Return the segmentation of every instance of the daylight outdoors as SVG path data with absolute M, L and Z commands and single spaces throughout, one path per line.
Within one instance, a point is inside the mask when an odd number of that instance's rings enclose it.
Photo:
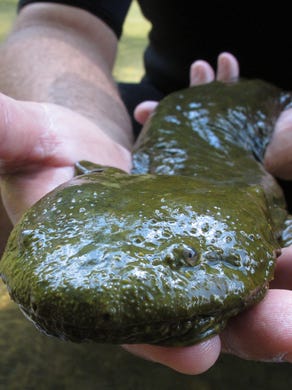
M 161 365 L 133 356 L 117 345 L 86 343 L 73 343 L 48 336 L 40 332 L 23 314 L 17 304 L 11 300 L 6 286 L 0 279 L 0 390 L 157 390 L 262 390 L 288 390 L 292 389 L 291 365 L 249 361 L 226 354 L 222 354 L 218 361 L 209 371 L 201 375 L 195 376 L 181 374 Z M 143 50 L 146 44 L 150 25 L 142 16 L 137 2 L 133 0 L 124 28 L 123 35 L 120 42 L 117 60 L 114 70 L 114 76 L 119 81 L 136 82 L 143 76 Z M 12 26 L 16 11 L 17 0 L 0 0 L 0 45 Z

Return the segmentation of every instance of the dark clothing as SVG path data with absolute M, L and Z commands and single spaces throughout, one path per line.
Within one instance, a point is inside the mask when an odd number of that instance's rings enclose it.
M 223 51 L 228 51 L 232 53 L 238 58 L 241 68 L 242 77 L 262 78 L 286 89 L 292 90 L 292 80 L 291 17 L 283 2 L 258 4 L 257 2 L 246 2 L 241 6 L 235 1 L 202 1 L 186 0 L 180 2 L 176 0 L 138 0 L 144 15 L 151 23 L 153 27 L 149 37 L 150 41 L 145 56 L 146 80 L 164 93 L 187 86 L 189 67 L 192 61 L 196 59 L 205 59 L 215 67 L 218 54 Z M 131 2 L 130 0 L 44 0 L 49 2 L 68 4 L 83 8 L 104 20 L 114 31 L 119 38 L 122 28 L 123 22 Z M 43 0 L 20 0 L 20 6 L 34 2 L 43 2 Z
M 146 99 L 154 99 L 158 100 L 167 93 L 187 86 L 189 82 L 189 66 L 196 59 L 203 59 L 207 61 L 215 68 L 218 54 L 223 51 L 228 51 L 234 54 L 239 61 L 241 77 L 260 78 L 273 83 L 283 89 L 292 90 L 291 16 L 283 1 L 275 3 L 271 2 L 260 3 L 247 1 L 241 5 L 235 1 L 199 1 L 187 0 L 183 1 L 171 0 L 138 0 L 143 14 L 153 24 L 149 37 L 149 44 L 144 54 L 145 76 L 140 84 L 120 84 L 121 95 L 127 106 L 131 117 L 134 108 L 138 103 Z M 45 1 L 70 5 L 85 9 L 100 18 L 111 27 L 119 39 L 122 28 L 131 0 L 20 0 L 20 7 L 32 2 Z M 139 125 L 133 120 L 135 134 L 139 132 Z
M 57 3 L 65 5 L 69 5 L 81 8 L 97 16 L 110 26 L 117 36 L 120 37 L 122 30 L 123 23 L 132 0 L 19 0 L 19 9 L 28 4 L 33 3 L 42 2 Z
M 285 89 L 292 90 L 292 51 L 290 45 L 291 27 L 291 19 L 290 14 L 281 3 L 258 6 L 255 2 L 240 7 L 237 2 L 215 0 L 210 2 L 187 0 L 180 2 L 176 0 L 138 0 L 143 14 L 152 23 L 152 29 L 149 36 L 149 44 L 144 54 L 145 75 L 135 97 L 135 87 L 123 85 L 122 95 L 126 100 L 127 105 L 134 106 L 141 101 L 140 95 L 148 99 L 156 99 L 170 92 L 187 86 L 189 81 L 189 66 L 196 59 L 206 59 L 215 69 L 218 54 L 223 51 L 228 51 L 234 54 L 238 59 L 240 64 L 242 77 L 259 78 L 269 81 Z M 32 3 L 45 1 L 70 5 L 82 8 L 92 13 L 100 18 L 112 28 L 119 39 L 122 28 L 131 0 L 19 0 L 19 7 Z

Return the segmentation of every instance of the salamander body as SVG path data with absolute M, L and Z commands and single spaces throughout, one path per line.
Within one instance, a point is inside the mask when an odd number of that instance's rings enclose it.
M 243 80 L 237 83 L 223 84 L 218 82 L 190 88 L 171 94 L 162 101 L 144 128 L 133 151 L 133 171 L 130 175 L 116 169 L 79 163 L 82 173 L 53 191 L 28 210 L 12 232 L 0 265 L 1 275 L 12 297 L 39 329 L 50 335 L 73 341 L 92 341 L 106 343 L 148 343 L 162 345 L 190 345 L 220 332 L 231 317 L 262 299 L 273 276 L 275 263 L 281 244 L 280 238 L 287 215 L 283 194 L 275 179 L 264 170 L 262 160 L 278 116 L 291 102 L 292 95 L 260 80 Z

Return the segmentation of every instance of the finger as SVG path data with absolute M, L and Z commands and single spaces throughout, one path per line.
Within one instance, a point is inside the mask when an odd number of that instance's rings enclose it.
M 154 111 L 158 104 L 158 102 L 154 101 L 145 101 L 136 106 L 136 107 L 134 111 L 134 117 L 138 123 L 139 122 L 142 125 L 144 125 L 147 120 Z
M 284 362 L 282 361 L 292 362 L 292 292 L 284 290 L 270 290 L 262 302 L 231 320 L 221 336 L 224 351 L 235 355 L 245 359 L 276 362 Z
M 138 356 L 164 365 L 184 374 L 199 374 L 207 370 L 215 363 L 219 356 L 221 348 L 220 340 L 218 336 L 217 336 L 196 345 L 185 347 L 164 347 L 148 345 L 124 345 L 123 347 L 128 351 Z
M 231 53 L 223 52 L 218 56 L 217 65 L 217 73 L 216 78 L 218 81 L 225 82 L 233 82 L 238 80 L 239 76 L 239 65 L 237 60 Z
M 282 249 L 281 257 L 278 257 L 275 270 L 275 275 L 274 279 L 270 284 L 270 288 L 276 289 L 275 288 L 281 289 L 292 290 L 292 246 L 285 248 Z
M 213 69 L 209 64 L 208 62 L 201 60 L 197 60 L 191 65 L 190 70 L 190 86 L 194 86 L 203 84 L 211 82 L 215 79 L 215 74 Z
M 292 180 L 292 152 L 291 154 L 292 146 L 292 109 L 288 109 L 282 113 L 276 122 L 274 133 L 270 143 L 267 148 L 264 158 L 264 164 L 266 169 L 273 175 L 280 178 L 287 180 Z

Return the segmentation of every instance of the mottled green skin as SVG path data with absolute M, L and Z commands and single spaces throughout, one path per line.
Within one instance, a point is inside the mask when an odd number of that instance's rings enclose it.
M 46 196 L 28 211 L 13 230 L 0 265 L 0 271 L 12 297 L 32 321 L 44 332 L 67 340 L 118 343 L 148 343 L 164 345 L 190 345 L 221 331 L 229 318 L 262 298 L 273 275 L 276 253 L 287 213 L 281 191 L 274 180 L 254 157 L 261 159 L 278 115 L 290 102 L 291 95 L 283 93 L 274 87 L 259 81 L 244 81 L 234 84 L 226 85 L 215 83 L 185 90 L 171 95 L 162 102 L 145 128 L 134 151 L 134 168 L 132 176 L 115 169 L 93 166 L 86 171 Z

